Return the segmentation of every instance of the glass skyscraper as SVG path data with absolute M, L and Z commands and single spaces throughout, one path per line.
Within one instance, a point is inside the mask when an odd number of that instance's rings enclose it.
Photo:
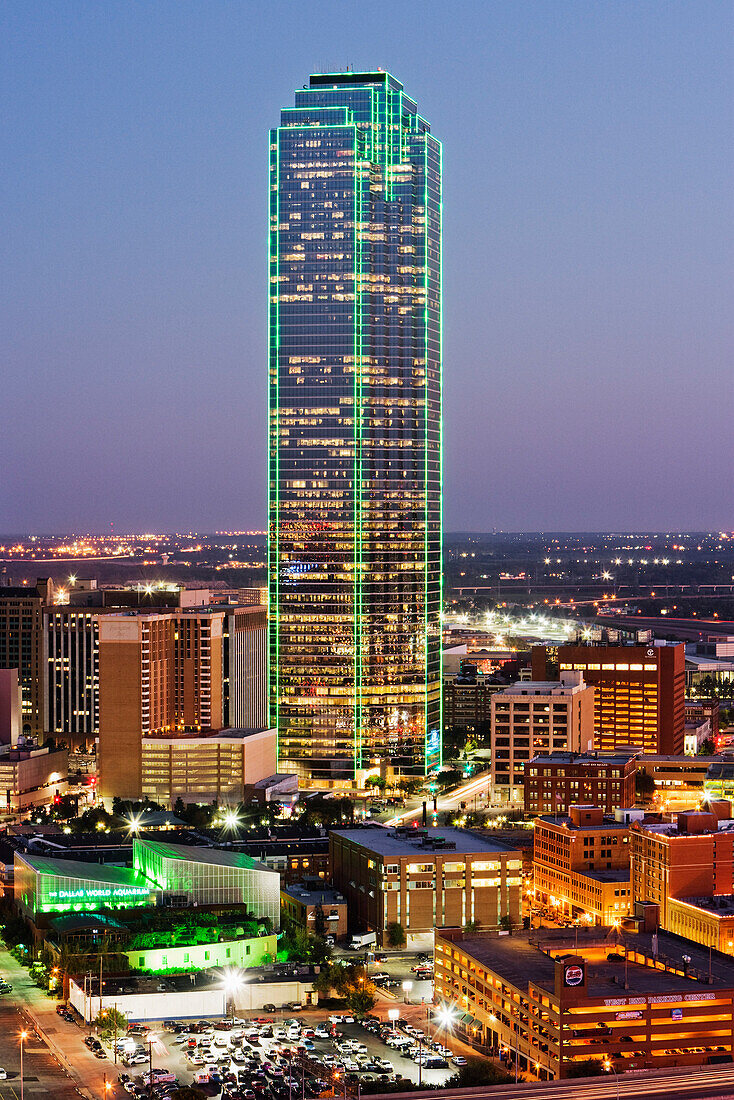
M 322 784 L 344 784 L 385 763 L 398 775 L 422 775 L 441 760 L 441 568 L 442 564 L 441 467 L 441 146 L 397 80 L 382 71 L 313 75 L 270 133 L 269 490 L 270 722 L 278 728 L 280 767 Z

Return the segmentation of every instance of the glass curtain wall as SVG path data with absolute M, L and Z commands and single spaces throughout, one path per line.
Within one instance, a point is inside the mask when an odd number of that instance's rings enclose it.
M 271 724 L 278 727 L 280 768 L 325 785 L 346 784 L 383 765 L 397 774 L 422 775 L 441 760 L 441 147 L 401 85 L 387 73 L 313 75 L 270 136 L 269 561 Z

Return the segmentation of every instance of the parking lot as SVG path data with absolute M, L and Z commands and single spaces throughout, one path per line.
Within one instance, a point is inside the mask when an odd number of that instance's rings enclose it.
M 143 1076 L 149 1065 L 149 1047 L 154 1069 L 166 1068 L 182 1083 L 203 1082 L 206 1091 L 245 1100 L 283 1100 L 287 1098 L 316 1097 L 334 1086 L 341 1093 L 346 1078 L 347 1089 L 356 1093 L 358 1083 L 390 1082 L 400 1077 L 425 1084 L 443 1085 L 458 1070 L 447 1047 L 440 1055 L 432 1046 L 441 1044 L 440 1036 L 426 1034 L 426 1027 L 413 1027 L 413 1035 L 401 1029 L 400 1023 L 381 1026 L 374 1016 L 366 1025 L 310 1012 L 287 1019 L 260 1016 L 258 1020 L 238 1020 L 230 1030 L 223 1030 L 222 1022 L 180 1025 L 179 1034 L 166 1027 L 132 1037 L 126 1043 L 131 1050 L 137 1043 L 139 1064 L 110 1066 L 109 1078 L 116 1082 L 119 1073 L 127 1073 L 132 1080 L 124 1086 L 116 1085 L 116 1095 L 148 1095 Z M 385 1041 L 413 1047 L 413 1059 Z M 430 1058 L 443 1063 L 442 1068 L 432 1068 Z M 162 1083 L 158 1094 L 165 1096 L 165 1087 Z
M 27 1033 L 23 1054 L 23 1092 L 25 1097 L 45 1096 L 60 1100 L 79 1100 L 76 1086 L 44 1041 L 38 1037 L 29 1022 L 8 998 L 0 998 L 0 1066 L 8 1076 L 0 1080 L 0 1100 L 19 1100 L 21 1092 L 20 1081 L 20 1035 L 23 1030 Z

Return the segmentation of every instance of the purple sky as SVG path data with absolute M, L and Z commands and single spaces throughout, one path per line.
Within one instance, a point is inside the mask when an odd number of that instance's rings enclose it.
M 312 70 L 383 67 L 401 80 L 444 143 L 445 189 L 445 520 L 447 529 L 732 528 L 734 209 L 732 128 L 734 12 L 729 2 L 674 0 L 415 2 L 157 0 L 156 4 L 6 2 L 0 7 L 1 191 L 4 229 L 0 251 L 3 431 L 0 435 L 0 531 L 104 530 L 261 528 L 265 522 L 267 130 Z

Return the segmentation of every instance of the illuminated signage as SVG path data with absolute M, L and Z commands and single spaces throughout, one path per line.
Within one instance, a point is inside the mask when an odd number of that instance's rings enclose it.
M 615 1013 L 615 1020 L 631 1020 L 643 1018 L 643 1012 L 639 1010 L 632 1010 L 628 1011 L 623 1011 Z
M 144 897 L 149 897 L 150 891 L 147 887 L 121 886 L 110 886 L 94 888 L 80 888 L 73 890 L 49 890 L 46 895 L 49 900 L 56 899 L 65 901 L 72 900 L 97 899 L 114 899 Z
M 573 987 L 581 985 L 584 980 L 584 967 L 574 964 L 564 967 L 564 985 L 567 987 Z

